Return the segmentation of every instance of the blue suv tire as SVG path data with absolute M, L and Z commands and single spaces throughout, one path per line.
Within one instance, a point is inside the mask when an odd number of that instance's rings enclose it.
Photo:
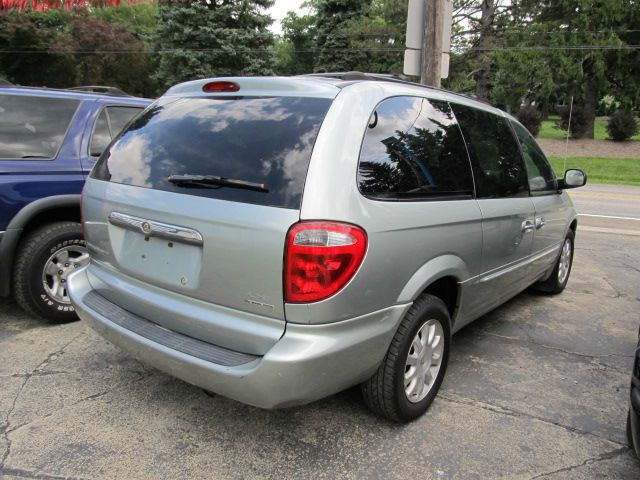
M 66 276 L 89 261 L 80 223 L 72 222 L 55 222 L 43 226 L 30 233 L 21 244 L 18 250 L 13 275 L 14 296 L 19 305 L 27 312 L 53 322 L 66 322 L 76 320 L 75 310 L 66 293 Z

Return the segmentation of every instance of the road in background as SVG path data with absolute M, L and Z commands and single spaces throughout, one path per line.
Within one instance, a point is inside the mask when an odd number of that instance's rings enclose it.
M 640 235 L 640 187 L 632 186 L 596 184 L 591 185 L 587 184 L 586 186 L 568 191 L 575 205 L 579 215 L 579 229 L 586 228 L 587 230 L 598 231 L 603 228 L 611 231 L 603 233 L 611 233 L 635 235 Z

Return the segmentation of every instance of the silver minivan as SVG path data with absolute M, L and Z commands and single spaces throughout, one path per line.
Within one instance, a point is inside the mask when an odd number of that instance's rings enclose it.
M 83 226 L 91 263 L 68 278 L 68 291 L 79 316 L 104 337 L 149 364 L 204 389 L 265 409 L 304 404 L 361 383 L 365 403 L 374 411 L 395 421 L 409 421 L 421 415 L 434 399 L 446 371 L 452 334 L 533 284 L 550 293 L 562 292 L 570 274 L 577 223 L 575 210 L 565 190 L 586 183 L 584 172 L 570 169 L 558 180 L 541 150 L 522 125 L 502 111 L 460 95 L 387 77 L 350 73 L 278 78 L 228 78 L 197 80 L 175 86 L 137 117 L 99 158 L 83 190 Z

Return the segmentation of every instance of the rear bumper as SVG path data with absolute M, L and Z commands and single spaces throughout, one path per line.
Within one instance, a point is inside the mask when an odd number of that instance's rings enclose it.
M 288 323 L 284 335 L 264 356 L 254 356 L 241 365 L 230 366 L 208 361 L 164 345 L 122 326 L 124 324 L 99 312 L 84 300 L 95 296 L 85 268 L 75 273 L 69 280 L 69 294 L 80 318 L 106 339 L 148 364 L 194 385 L 247 404 L 263 408 L 277 408 L 303 404 L 322 398 L 364 381 L 374 373 L 384 356 L 398 325 L 410 305 L 398 305 L 357 318 L 323 325 L 302 325 Z

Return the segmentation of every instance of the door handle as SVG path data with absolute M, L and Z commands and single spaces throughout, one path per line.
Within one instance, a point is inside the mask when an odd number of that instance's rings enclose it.
M 544 218 L 545 217 L 537 217 L 535 220 L 535 228 L 538 229 L 539 229 L 545 226 L 546 222 Z
M 534 224 L 531 220 L 526 220 L 522 222 L 522 224 L 521 229 L 523 233 L 530 232 L 531 232 L 535 229 Z

